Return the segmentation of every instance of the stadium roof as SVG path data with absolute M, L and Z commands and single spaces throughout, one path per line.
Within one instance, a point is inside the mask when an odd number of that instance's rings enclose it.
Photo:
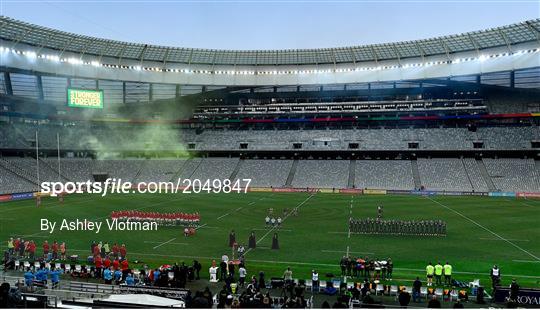
M 530 20 L 514 24 L 490 29 L 428 39 L 380 44 L 333 48 L 284 50 L 224 50 L 171 47 L 125 42 L 74 34 L 31 24 L 6 17 L 0 16 L 0 39 L 11 42 L 13 48 L 22 43 L 42 48 L 92 55 L 100 57 L 110 57 L 169 63 L 202 64 L 209 65 L 299 65 L 353 63 L 368 61 L 375 61 L 441 55 L 499 47 L 507 47 L 510 53 L 513 45 L 535 41 L 540 42 L 540 19 Z

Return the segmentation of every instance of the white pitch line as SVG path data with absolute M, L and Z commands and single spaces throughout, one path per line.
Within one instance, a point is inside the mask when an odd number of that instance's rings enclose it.
M 137 211 L 151 207 L 152 207 L 166 203 L 168 203 L 182 199 L 183 199 L 183 196 L 180 196 L 180 198 L 178 198 L 170 200 L 163 201 L 156 203 L 144 206 L 136 209 L 132 209 L 131 211 Z M 70 203 L 66 203 L 67 206 L 71 206 L 85 203 L 91 201 L 92 201 L 96 198 L 102 198 L 102 196 L 96 197 L 92 196 L 89 198 Z M 100 217 L 95 218 L 90 220 L 96 221 L 110 217 L 110 214 L 107 214 L 107 215 Z M 54 205 L 56 203 L 52 202 L 46 205 L 53 205 L 52 207 L 61 207 L 64 205 Z M 14 210 L 23 209 L 25 208 L 34 207 L 36 206 L 26 206 L 28 207 L 24 207 L 16 209 L 11 209 Z M 38 208 L 40 208 L 46 204 L 41 204 L 43 205 Z
M 518 199 L 510 200 L 512 199 L 506 199 L 506 201 L 511 202 L 517 201 L 519 203 L 523 205 L 525 205 L 531 207 L 540 207 L 537 205 L 533 205 L 522 201 Z
M 540 261 L 540 258 L 528 251 L 519 246 L 505 238 L 501 236 L 472 219 L 457 211 L 431 198 L 426 196 L 426 198 L 432 201 L 462 217 L 481 228 L 495 236 L 511 245 L 532 257 L 538 261 Z
M 153 248 L 153 249 L 157 249 L 157 248 L 169 243 L 177 239 L 175 238 L 173 238 L 165 242 L 161 243 L 154 247 Z
M 129 252 L 130 255 L 155 257 L 176 258 L 206 259 L 210 260 L 215 259 L 220 259 L 220 257 L 199 256 L 181 255 L 163 254 L 147 253 L 141 253 Z M 286 265 L 304 265 L 311 266 L 334 267 L 338 266 L 334 263 L 332 264 L 318 263 L 299 262 L 291 261 L 280 261 L 264 260 L 250 259 L 250 262 L 265 263 L 281 264 Z M 462 271 L 453 271 L 457 274 L 480 275 L 488 276 L 491 274 L 487 273 L 470 272 Z M 540 276 L 520 275 L 508 274 L 507 277 L 523 278 L 540 279 Z M 401 270 L 419 272 L 425 272 L 425 269 L 399 268 L 394 268 L 394 270 Z M 86 253 L 90 250 L 69 249 L 69 251 L 75 252 Z
M 167 244 L 178 245 L 189 245 L 189 243 L 173 242 Z M 159 244 L 162 242 L 148 241 L 144 241 L 144 243 L 151 244 Z
M 348 251 L 348 253 L 365 254 L 370 255 L 374 255 L 374 253 L 370 252 L 366 252 L 352 251 Z M 321 250 L 321 252 L 330 253 L 343 253 L 343 251 L 331 250 Z
M 303 201 L 294 208 L 292 209 L 298 209 L 308 201 L 316 194 L 314 193 L 309 196 Z M 274 231 L 277 227 L 273 227 L 265 234 L 260 239 L 256 241 L 256 245 L 257 244 L 267 237 L 270 233 Z M 287 218 L 289 217 L 292 212 L 289 212 L 283 219 L 282 223 L 284 223 Z M 252 249 L 250 247 L 244 254 L 244 256 L 248 254 Z
M 269 229 L 257 228 L 247 228 L 244 230 L 257 231 L 265 231 Z M 291 232 L 294 230 L 286 229 L 278 229 L 280 228 L 276 229 L 281 232 Z
M 500 241 L 504 241 L 498 238 L 480 238 L 478 239 L 485 240 Z M 528 242 L 531 240 L 523 239 L 508 239 L 506 240 L 513 241 Z
M 218 220 L 224 217 L 229 215 L 231 213 L 227 213 L 223 215 L 222 215 L 217 218 Z
M 517 262 L 532 263 L 540 263 L 540 261 L 523 260 L 522 260 L 512 260 L 513 262 Z
M 195 228 L 197 230 L 204 227 L 208 225 L 208 223 L 201 225 Z
M 218 217 L 217 220 L 218 220 L 227 216 L 230 215 L 230 212 L 227 213 Z M 243 208 L 244 207 L 238 207 L 238 208 L 233 211 L 236 212 L 237 212 Z M 253 201 L 248 204 L 248 205 L 252 205 L 255 204 L 255 201 Z
M 349 234 L 349 232 L 338 232 L 330 231 L 332 232 L 328 232 L 326 233 L 333 234 Z
M 350 220 L 352 216 L 353 200 L 354 195 L 351 195 L 350 206 L 349 219 L 349 223 L 347 223 L 348 229 L 348 237 L 347 235 L 348 240 L 347 243 L 351 242 L 350 241 L 351 233 L 350 224 Z M 348 244 L 347 249 L 346 256 L 349 256 L 350 248 Z

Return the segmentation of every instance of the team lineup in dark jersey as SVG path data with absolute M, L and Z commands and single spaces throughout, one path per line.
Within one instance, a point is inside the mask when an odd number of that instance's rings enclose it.
M 379 206 L 377 209 L 377 218 L 356 219 L 354 218 L 349 218 L 349 230 L 351 233 L 370 234 L 406 235 L 433 236 L 446 236 L 447 230 L 446 222 L 439 220 L 383 220 L 383 207 Z

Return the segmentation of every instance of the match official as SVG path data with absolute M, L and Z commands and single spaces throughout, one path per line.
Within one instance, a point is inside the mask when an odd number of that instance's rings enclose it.
M 436 284 L 438 286 L 442 285 L 442 284 L 443 267 L 440 262 L 439 262 L 433 267 L 435 268 L 435 272 Z
M 447 261 L 446 263 L 443 267 L 445 282 L 446 285 L 450 286 L 452 285 L 451 280 L 452 271 L 452 267 Z

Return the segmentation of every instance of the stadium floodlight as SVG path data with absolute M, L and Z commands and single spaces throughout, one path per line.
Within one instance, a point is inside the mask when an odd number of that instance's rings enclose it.
M 142 69 L 142 67 L 138 65 L 139 66 L 135 66 L 134 69 L 134 70 L 139 71 L 143 70 Z
M 71 64 L 78 65 L 82 64 L 82 61 L 80 59 L 74 58 L 69 58 L 68 57 L 67 62 Z
M 95 67 L 98 67 L 102 65 L 97 61 L 91 61 L 91 65 Z
M 58 62 L 60 61 L 60 57 L 56 55 L 46 55 L 45 58 L 46 59 L 51 61 Z
M 488 56 L 486 55 L 480 55 L 478 58 L 479 61 L 482 62 L 486 61 L 488 58 Z
M 24 55 L 29 58 L 33 59 L 37 58 L 37 54 L 33 51 L 27 51 L 23 52 Z

